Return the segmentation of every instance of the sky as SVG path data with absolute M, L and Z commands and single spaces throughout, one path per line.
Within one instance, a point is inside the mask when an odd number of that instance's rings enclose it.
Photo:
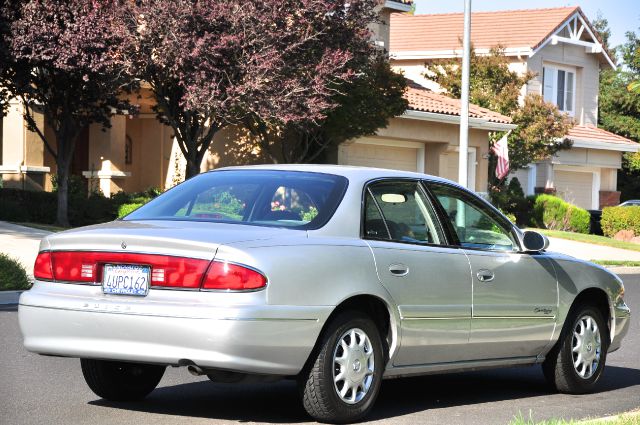
M 599 10 L 608 21 L 612 32 L 611 45 L 616 46 L 625 42 L 625 32 L 634 30 L 637 34 L 640 26 L 640 0 L 611 0 L 607 1 L 601 0 L 537 0 L 533 2 L 529 0 L 472 0 L 472 11 L 487 11 L 517 9 L 539 8 L 573 6 L 579 5 L 590 20 L 595 19 Z M 416 14 L 462 12 L 464 11 L 464 0 L 415 0 L 416 6 Z

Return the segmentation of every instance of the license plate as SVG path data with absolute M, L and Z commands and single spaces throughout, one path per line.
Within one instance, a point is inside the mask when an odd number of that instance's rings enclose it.
M 146 296 L 149 290 L 150 270 L 150 266 L 132 265 L 124 265 L 106 264 L 103 269 L 103 292 L 106 294 L 139 296 Z

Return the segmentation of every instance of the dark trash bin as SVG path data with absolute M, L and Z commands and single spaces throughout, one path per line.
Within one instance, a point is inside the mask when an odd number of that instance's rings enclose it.
M 587 210 L 590 214 L 590 234 L 599 235 L 603 235 L 601 224 L 602 210 Z

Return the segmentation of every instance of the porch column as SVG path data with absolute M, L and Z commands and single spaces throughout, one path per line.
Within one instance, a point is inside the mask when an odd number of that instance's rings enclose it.
M 121 115 L 114 115 L 111 119 L 111 128 L 104 130 L 99 125 L 95 124 L 91 125 L 89 132 L 89 162 L 90 170 L 84 171 L 83 175 L 89 179 L 89 190 L 92 191 L 99 189 L 105 197 L 109 197 L 122 189 L 122 179 L 131 175 L 125 171 L 126 117 Z

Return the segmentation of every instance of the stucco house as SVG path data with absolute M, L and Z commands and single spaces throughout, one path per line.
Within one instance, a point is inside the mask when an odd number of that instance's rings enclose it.
M 122 191 L 139 191 L 151 187 L 167 188 L 180 180 L 181 154 L 173 138 L 172 130 L 156 120 L 151 108 L 153 100 L 149 91 L 143 88 L 137 101 L 142 104 L 140 114 L 134 117 L 115 115 L 111 121 L 112 127 L 104 132 L 96 124 L 86 129 L 80 138 L 72 166 L 72 173 L 87 180 L 93 190 L 98 189 L 107 196 Z M 350 141 L 326 153 L 327 161 L 332 163 L 375 166 L 425 172 L 457 180 L 460 102 L 429 90 L 413 83 L 406 94 L 410 107 L 402 116 L 392 119 L 388 127 L 379 131 L 375 136 Z M 4 186 L 41 190 L 51 190 L 50 176 L 56 172 L 55 162 L 36 135 L 27 130 L 22 119 L 22 105 L 17 101 L 12 103 L 8 114 L 2 121 L 0 144 L 0 171 Z M 489 132 L 513 129 L 509 118 L 488 110 L 472 105 L 470 114 L 469 187 L 480 192 L 486 191 L 488 171 Z M 264 162 L 263 158 L 241 129 L 227 129 L 217 135 L 202 165 L 202 171 L 227 165 Z M 372 27 L 376 45 L 388 49 L 395 12 L 405 12 L 411 9 L 411 0 L 385 1 L 380 10 L 380 23 Z M 42 117 L 38 117 L 46 134 L 52 136 Z
M 481 51 L 502 43 L 513 60 L 512 66 L 520 71 L 533 70 L 539 74 L 523 91 L 543 93 L 546 98 L 559 104 L 580 123 L 568 135 L 574 142 L 573 148 L 549 160 L 519 171 L 517 175 L 528 193 L 541 190 L 556 190 L 559 195 L 581 206 L 593 208 L 618 202 L 616 172 L 620 167 L 622 152 L 637 150 L 638 144 L 597 128 L 598 73 L 601 66 L 614 66 L 611 58 L 602 49 L 578 7 L 474 14 L 472 35 L 476 48 Z M 412 16 L 396 13 L 410 10 L 410 1 L 385 1 L 380 11 L 381 22 L 372 28 L 376 44 L 390 50 L 393 65 L 413 81 L 406 93 L 410 108 L 372 136 L 350 141 L 326 153 L 329 163 L 375 166 L 424 172 L 456 180 L 458 173 L 460 102 L 438 93 L 422 76 L 425 61 L 459 54 L 462 14 Z M 72 173 L 86 180 L 92 189 L 99 189 L 107 196 L 122 191 L 139 191 L 152 187 L 167 188 L 181 179 L 181 156 L 171 129 L 159 123 L 152 110 L 153 100 L 147 88 L 140 93 L 141 113 L 134 117 L 116 115 L 111 119 L 112 127 L 105 132 L 95 125 L 86 129 L 80 138 L 72 166 Z M 50 176 L 56 172 L 55 162 L 36 135 L 27 130 L 22 119 L 22 105 L 14 101 L 0 128 L 0 171 L 4 186 L 41 190 L 51 190 Z M 471 104 L 470 111 L 469 188 L 479 192 L 486 192 L 488 176 L 489 133 L 493 131 L 504 131 L 514 128 L 509 118 Z M 265 162 L 264 158 L 241 129 L 232 128 L 218 133 L 202 165 L 202 171 L 228 165 Z M 51 135 L 42 117 L 38 117 L 46 134 Z
M 510 69 L 522 73 L 532 71 L 537 75 L 522 91 L 523 96 L 528 93 L 540 94 L 574 119 L 576 125 L 566 136 L 573 144 L 570 150 L 562 151 L 548 160 L 533 164 L 515 173 L 527 194 L 538 192 L 554 192 L 566 200 L 584 208 L 595 209 L 619 203 L 620 194 L 617 190 L 617 172 L 621 167 L 622 153 L 637 152 L 640 146 L 631 140 L 615 135 L 597 127 L 598 109 L 599 73 L 602 68 L 615 68 L 614 58 L 604 49 L 585 15 L 579 7 L 558 8 L 472 13 L 471 39 L 477 54 L 488 54 L 491 47 L 500 46 L 511 60 Z M 412 16 L 397 14 L 391 16 L 390 53 L 393 66 L 417 83 L 439 92 L 439 87 L 424 77 L 426 63 L 435 59 L 459 57 L 462 50 L 463 13 Z

